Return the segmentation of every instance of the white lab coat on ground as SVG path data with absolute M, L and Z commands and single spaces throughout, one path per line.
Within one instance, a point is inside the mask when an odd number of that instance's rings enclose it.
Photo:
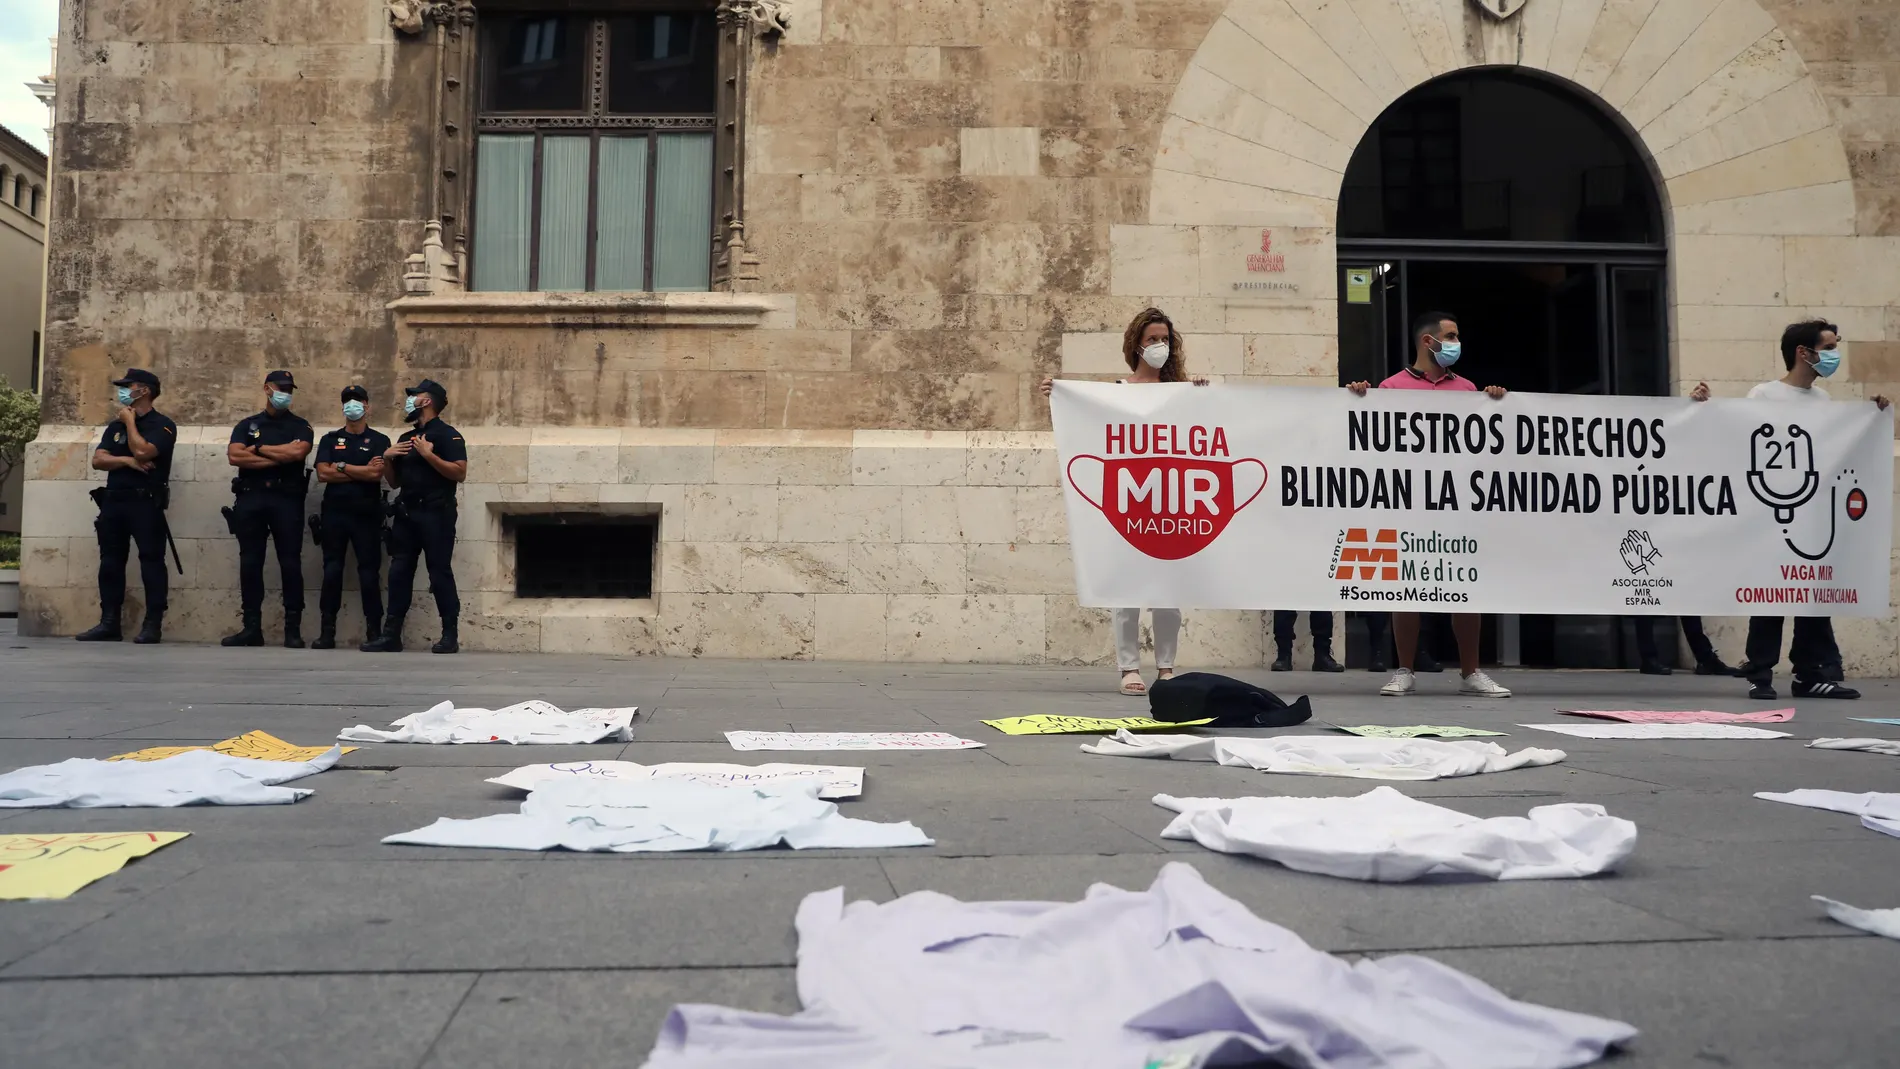
M 1442 741 L 1417 738 L 1385 738 L 1350 736 L 1284 736 L 1255 738 L 1220 736 L 1136 734 L 1121 730 L 1112 737 L 1080 746 L 1084 752 L 1102 755 L 1210 761 L 1276 773 L 1406 781 L 1431 780 L 1557 763 L 1567 756 L 1559 749 L 1524 749 L 1511 754 L 1495 743 L 1468 740 Z
M 314 792 L 308 789 L 276 786 L 321 772 L 335 765 L 342 753 L 336 746 L 309 762 L 293 762 L 242 758 L 207 750 L 189 751 L 155 761 L 111 761 L 75 758 L 57 764 L 27 767 L 0 776 L 0 808 L 44 808 L 173 807 L 191 805 L 259 805 L 295 803 Z
M 1608 815 L 1601 806 L 1575 803 L 1534 807 L 1527 817 L 1480 818 L 1408 797 L 1383 785 L 1357 797 L 1178 798 L 1157 794 L 1154 803 L 1179 814 L 1161 833 L 1164 838 L 1193 840 L 1216 851 L 1262 857 L 1301 871 L 1358 880 L 1404 882 L 1429 875 L 1468 874 L 1498 880 L 1576 878 L 1610 871 L 1631 853 L 1638 838 L 1634 823 Z
M 1878 793 L 1872 792 L 1857 794 L 1829 790 L 1804 789 L 1783 793 L 1756 792 L 1756 798 L 1851 814 L 1861 817 L 1863 826 L 1900 838 L 1900 793 Z
M 506 743 L 513 744 L 579 744 L 631 740 L 630 722 L 637 713 L 636 707 L 565 711 L 545 701 L 533 700 L 494 710 L 455 707 L 452 702 L 442 702 L 428 710 L 394 720 L 389 731 L 361 725 L 340 731 L 338 739 L 348 742 L 452 744 Z
M 1189 865 L 1172 862 L 1143 893 L 1097 885 L 1078 903 L 996 902 L 966 904 L 933 892 L 912 893 L 887 904 L 845 903 L 842 888 L 808 895 L 799 909 L 797 985 L 804 1011 L 790 1018 L 693 1004 L 673 1009 L 645 1066 L 650 1069 L 1177 1069 L 1256 1064 L 1271 1055 L 1287 1066 L 1311 1069 L 1559 1069 L 1587 1065 L 1636 1032 L 1619 1022 L 1513 1001 L 1474 978 L 1421 957 L 1402 955 L 1350 963 L 1317 950 L 1209 887 Z
M 731 786 L 676 779 L 620 780 L 568 780 L 538 783 L 516 813 L 468 819 L 441 818 L 430 826 L 384 838 L 383 843 L 505 849 L 625 852 L 759 849 L 784 843 L 795 848 L 869 848 L 927 846 L 934 842 L 913 824 L 876 822 L 842 816 L 835 803 L 818 798 L 823 783 L 809 782 Z

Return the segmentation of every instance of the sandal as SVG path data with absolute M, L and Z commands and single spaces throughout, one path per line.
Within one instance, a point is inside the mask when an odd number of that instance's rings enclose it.
M 1142 681 L 1138 669 L 1122 672 L 1122 681 L 1119 688 L 1121 694 L 1131 696 L 1146 696 L 1146 684 Z
M 1157 682 L 1173 678 L 1175 670 L 1172 668 L 1167 668 L 1158 670 Z

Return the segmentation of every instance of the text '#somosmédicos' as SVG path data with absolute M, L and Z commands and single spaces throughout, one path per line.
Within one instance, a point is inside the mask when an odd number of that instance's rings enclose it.
M 1594 473 L 1480 469 L 1467 471 L 1461 484 L 1458 473 L 1443 469 L 1312 465 L 1280 467 L 1280 505 L 1301 508 L 1370 508 L 1513 513 L 1597 513 L 1606 507 L 1614 514 L 1657 515 L 1736 514 L 1734 490 L 1727 475 L 1650 472 L 1647 465 L 1663 459 L 1668 449 L 1663 419 L 1544 416 L 1489 414 L 1354 412 L 1348 414 L 1348 451 L 1387 454 L 1570 457 L 1637 461 L 1632 470 L 1603 478 Z

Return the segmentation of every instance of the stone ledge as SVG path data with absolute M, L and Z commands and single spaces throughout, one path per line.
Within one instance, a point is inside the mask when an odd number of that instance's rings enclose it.
M 790 325 L 792 298 L 772 295 L 716 292 L 633 292 L 615 293 L 525 292 L 467 292 L 402 297 L 386 303 L 399 328 L 434 327 L 509 327 L 532 326 L 595 327 L 702 326 L 727 328 Z

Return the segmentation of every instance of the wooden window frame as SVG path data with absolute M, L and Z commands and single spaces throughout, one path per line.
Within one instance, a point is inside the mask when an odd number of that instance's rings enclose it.
M 474 127 L 477 138 L 486 134 L 533 135 L 534 145 L 529 197 L 528 292 L 541 292 L 539 273 L 542 217 L 543 151 L 547 136 L 574 137 L 585 131 L 589 144 L 585 272 L 584 292 L 597 292 L 598 204 L 600 145 L 603 136 L 645 139 L 647 146 L 641 292 L 654 292 L 658 143 L 661 132 L 716 132 L 719 112 L 671 114 L 614 113 L 607 110 L 612 42 L 608 23 L 614 17 L 651 11 L 712 10 L 676 0 L 656 0 L 606 11 L 598 0 L 588 4 L 562 2 L 558 4 L 510 4 L 505 15 L 566 14 L 587 18 L 586 37 L 582 44 L 588 66 L 583 79 L 583 110 L 540 113 L 480 110 L 479 102 L 486 87 L 478 80 L 469 96 L 476 104 Z M 713 172 L 714 232 L 708 234 L 708 289 L 713 290 L 713 260 L 718 248 L 719 208 L 718 154 L 716 150 Z M 471 264 L 476 254 L 472 213 L 467 213 L 470 222 L 465 243 Z M 485 76 L 489 66 L 477 40 L 476 68 Z M 471 192 L 480 180 L 472 152 L 469 169 Z M 715 48 L 723 47 L 723 34 L 716 32 Z

